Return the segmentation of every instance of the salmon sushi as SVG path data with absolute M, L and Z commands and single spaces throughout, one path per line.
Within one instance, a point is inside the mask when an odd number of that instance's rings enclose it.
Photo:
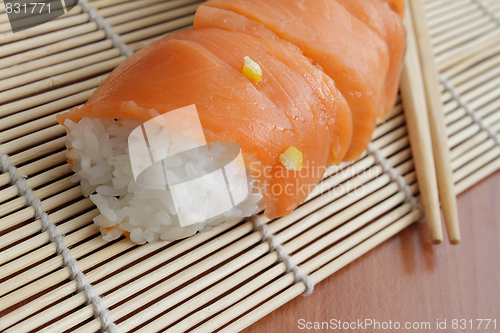
M 246 173 L 228 174 L 231 191 L 237 192 L 248 183 L 252 190 L 245 194 L 241 205 L 222 214 L 209 224 L 253 215 L 265 206 L 265 213 L 272 218 L 288 214 L 301 203 L 320 180 L 328 164 L 344 159 L 352 137 L 352 118 L 348 104 L 331 79 L 309 61 L 296 46 L 277 37 L 270 31 L 261 36 L 212 28 L 187 29 L 166 37 L 139 51 L 110 74 L 84 106 L 58 116 L 58 121 L 67 128 L 68 156 L 75 172 L 74 180 L 81 182 L 85 193 L 98 207 L 101 213 L 95 220 L 108 241 L 127 233 L 135 243 L 153 242 L 158 239 L 171 240 L 188 236 L 207 227 L 207 223 L 194 223 L 184 226 L 175 217 L 179 214 L 194 221 L 208 214 L 210 209 L 220 206 L 220 185 L 206 181 L 201 189 L 182 186 L 183 196 L 171 190 L 171 196 L 180 195 L 180 202 L 174 205 L 168 191 L 138 187 L 135 183 L 130 164 L 132 157 L 130 136 L 145 123 L 194 105 L 207 143 L 230 142 L 241 148 Z M 149 136 L 149 142 L 176 140 L 178 147 L 172 142 L 168 149 L 179 153 L 203 140 L 189 132 L 198 121 L 193 117 L 167 118 L 162 125 L 175 132 L 169 133 L 159 129 L 154 140 Z M 178 154 L 166 164 L 167 173 L 179 179 L 198 173 L 205 162 L 191 150 L 190 154 Z M 257 82 L 244 75 L 246 59 L 251 59 L 262 71 L 262 78 Z M 298 153 L 301 166 L 294 164 Z
M 405 45 L 405 32 L 400 19 L 404 12 L 404 1 L 341 0 L 209 0 L 198 8 L 193 28 L 175 32 L 140 50 L 114 70 L 102 83 L 86 104 L 56 117 L 67 130 L 67 155 L 74 172 L 73 181 L 80 182 L 83 195 L 90 198 L 101 212 L 93 221 L 100 227 L 105 240 L 111 241 L 125 235 L 138 244 L 163 240 L 171 241 L 190 236 L 225 221 L 242 219 L 263 211 L 269 219 L 288 215 L 303 202 L 320 181 L 329 165 L 358 158 L 370 142 L 377 118 L 382 120 L 395 103 Z

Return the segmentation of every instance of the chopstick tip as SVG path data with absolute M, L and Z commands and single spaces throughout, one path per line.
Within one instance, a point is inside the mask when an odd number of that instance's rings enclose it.
M 441 239 L 433 239 L 432 242 L 434 245 L 438 245 L 442 243 L 444 241 Z

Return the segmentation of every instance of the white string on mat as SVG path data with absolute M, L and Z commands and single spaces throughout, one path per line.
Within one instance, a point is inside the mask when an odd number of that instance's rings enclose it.
M 127 45 L 120 40 L 120 36 L 112 31 L 112 27 L 105 22 L 103 18 L 97 15 L 97 11 L 95 8 L 91 8 L 86 0 L 79 0 L 79 4 L 82 6 L 83 12 L 88 13 L 90 17 L 90 20 L 96 22 L 99 28 L 105 31 L 107 38 L 112 40 L 114 47 L 119 48 L 122 54 L 128 58 L 133 55 L 133 51 L 128 48 Z
M 48 233 L 50 242 L 56 243 L 57 253 L 62 256 L 64 265 L 68 267 L 70 271 L 70 278 L 77 280 L 77 287 L 80 292 L 84 292 L 87 302 L 93 304 L 95 317 L 101 320 L 104 331 L 108 329 L 110 333 L 117 333 L 116 325 L 111 322 L 108 309 L 102 306 L 102 302 L 100 297 L 94 293 L 92 286 L 87 282 L 85 276 L 78 268 L 78 263 L 71 255 L 69 248 L 65 246 L 63 235 L 58 235 L 55 225 L 51 223 L 48 216 L 44 211 L 40 199 L 35 198 L 34 191 L 27 186 L 25 178 L 18 176 L 17 167 L 10 165 L 9 156 L 3 153 L 0 146 L 0 160 L 2 173 L 9 172 L 11 183 L 18 188 L 19 195 L 26 198 L 27 206 L 33 207 L 35 211 L 35 217 L 41 221 L 41 225 L 42 231 Z
M 375 148 L 375 146 L 370 142 L 367 148 L 367 152 L 375 157 L 376 163 L 381 165 L 383 169 L 384 173 L 388 174 L 392 180 L 398 184 L 400 188 L 400 190 L 404 192 L 406 197 L 404 201 L 411 204 L 413 210 L 419 209 L 423 210 L 417 200 L 414 196 L 412 192 L 411 188 L 406 182 L 403 176 L 399 174 L 395 168 L 391 166 L 389 162 L 383 155 L 379 149 Z
M 455 100 L 464 108 L 468 115 L 472 117 L 472 118 L 482 129 L 486 131 L 491 138 L 495 141 L 496 145 L 500 146 L 500 135 L 494 131 L 492 127 L 485 123 L 483 118 L 481 118 L 471 106 L 466 102 L 458 91 L 443 75 L 439 74 L 439 80 L 452 95 Z
M 301 281 L 306 285 L 306 289 L 302 295 L 306 296 L 310 295 L 314 290 L 314 283 L 312 279 L 309 275 L 302 273 L 299 267 L 293 263 L 292 258 L 287 254 L 285 252 L 282 245 L 278 242 L 276 238 L 269 230 L 268 226 L 265 224 L 261 224 L 257 215 L 251 217 L 255 231 L 260 231 L 262 235 L 262 242 L 269 242 L 270 246 L 270 252 L 276 251 L 278 255 L 279 262 L 285 263 L 287 273 L 293 271 L 295 275 L 295 284 Z
M 473 0 L 473 2 L 477 4 L 490 18 L 500 26 L 500 18 L 486 5 L 480 0 Z

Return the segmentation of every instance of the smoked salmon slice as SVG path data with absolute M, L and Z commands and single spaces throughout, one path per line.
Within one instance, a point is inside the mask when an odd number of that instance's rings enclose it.
M 204 7 L 214 7 L 233 12 L 247 18 L 261 23 L 279 37 L 292 43 L 299 47 L 305 55 L 319 65 L 332 79 L 349 104 L 353 117 L 353 136 L 351 145 L 344 159 L 353 160 L 359 157 L 366 148 L 376 124 L 377 116 L 386 112 L 385 84 L 389 68 L 389 52 L 386 42 L 366 24 L 354 16 L 340 4 L 332 0 L 209 0 L 198 9 L 195 20 L 195 27 L 204 27 L 206 22 L 214 22 L 208 18 L 203 18 L 204 15 L 214 15 L 213 12 L 203 11 Z
M 202 28 L 185 30 L 168 36 L 139 51 L 111 73 L 82 108 L 74 108 L 69 112 L 58 116 L 59 123 L 64 124 L 67 118 L 78 123 L 83 117 L 98 118 L 133 119 L 148 121 L 157 115 L 195 104 L 208 142 L 231 142 L 237 144 L 243 151 L 246 166 L 252 171 L 266 202 L 266 214 L 271 218 L 287 215 L 301 203 L 320 180 L 330 162 L 339 162 L 347 152 L 352 136 L 352 118 L 348 104 L 331 79 L 309 61 L 296 46 L 280 39 L 262 26 L 258 35 L 212 28 Z M 304 154 L 304 166 L 301 171 L 291 171 L 284 168 L 278 157 L 290 147 L 297 147 Z M 263 74 L 261 82 L 256 83 L 241 75 L 245 57 L 249 57 L 261 66 Z
M 399 89 L 399 85 L 403 61 L 406 48 L 406 34 L 405 29 L 401 20 L 397 13 L 388 8 L 384 3 L 372 0 L 335 0 L 345 7 L 348 11 L 366 24 L 386 42 L 389 52 L 389 68 L 385 84 L 384 100 L 382 102 L 383 108 L 379 109 L 379 120 L 384 121 L 387 114 L 395 105 Z

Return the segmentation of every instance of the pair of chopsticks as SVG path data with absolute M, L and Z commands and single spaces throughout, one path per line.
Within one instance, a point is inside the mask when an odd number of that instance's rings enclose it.
M 460 241 L 460 233 L 456 198 L 445 124 L 437 73 L 432 50 L 430 37 L 425 18 L 425 13 L 422 0 L 407 0 L 407 11 L 404 21 L 407 32 L 407 51 L 402 75 L 401 90 L 402 98 L 407 120 L 407 124 L 419 183 L 421 198 L 433 244 L 443 243 L 443 233 L 441 225 L 440 200 L 450 243 L 457 245 Z

